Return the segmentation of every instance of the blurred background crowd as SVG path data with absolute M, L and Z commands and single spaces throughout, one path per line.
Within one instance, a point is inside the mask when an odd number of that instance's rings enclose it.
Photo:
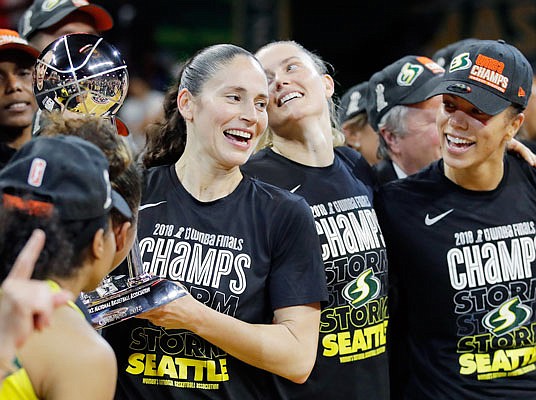
M 366 80 L 375 72 L 404 55 L 411 54 L 431 55 L 438 49 L 450 43 L 466 37 L 476 37 L 482 39 L 503 39 L 519 48 L 529 58 L 536 57 L 536 0 L 427 0 L 350 2 L 343 0 L 333 0 L 326 4 L 300 0 L 92 0 L 108 10 L 114 19 L 114 28 L 102 35 L 120 49 L 126 58 L 131 74 L 140 75 L 147 79 L 152 87 L 159 90 L 165 89 L 176 64 L 206 45 L 223 42 L 232 42 L 253 51 L 270 40 L 291 38 L 316 51 L 335 68 L 335 78 L 341 92 L 356 83 Z M 15 29 L 22 12 L 31 4 L 31 0 L 0 0 L 0 26 Z
M 269 41 L 290 38 L 319 54 L 332 65 L 338 98 L 354 84 L 368 80 L 372 74 L 406 54 L 430 55 L 448 44 L 464 38 L 503 39 L 519 48 L 532 63 L 536 58 L 536 0 L 427 0 L 350 2 L 338 0 L 318 4 L 300 0 L 96 0 L 91 3 L 102 5 L 114 19 L 114 28 L 103 33 L 103 37 L 119 48 L 126 60 L 131 78 L 129 98 L 120 113 L 134 135 L 155 113 L 150 104 L 161 103 L 162 94 L 173 79 L 179 65 L 197 50 L 214 43 L 234 43 L 253 51 Z M 32 0 L 0 0 L 0 26 L 15 29 L 24 10 L 30 6 Z

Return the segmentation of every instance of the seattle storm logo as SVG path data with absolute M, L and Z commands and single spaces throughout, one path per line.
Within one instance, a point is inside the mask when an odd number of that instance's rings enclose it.
M 397 77 L 397 84 L 400 86 L 411 86 L 417 79 L 421 75 L 424 70 L 422 66 L 414 64 L 408 62 L 402 67 Z
M 485 315 L 482 322 L 485 328 L 489 330 L 494 336 L 501 336 L 512 331 L 521 326 L 530 319 L 532 312 L 531 308 L 522 304 L 519 297 L 515 297 L 515 298 L 508 300 L 496 309 L 491 311 Z
M 343 297 L 347 300 L 352 307 L 356 309 L 362 306 L 371 300 L 375 299 L 378 295 L 380 291 L 380 281 L 375 277 L 371 268 L 369 268 L 363 272 L 353 281 L 352 281 L 345 286 L 342 292 Z
M 453 72 L 470 68 L 472 65 L 472 63 L 469 57 L 470 55 L 467 51 L 466 53 L 462 53 L 453 58 L 450 64 L 449 68 L 449 72 Z

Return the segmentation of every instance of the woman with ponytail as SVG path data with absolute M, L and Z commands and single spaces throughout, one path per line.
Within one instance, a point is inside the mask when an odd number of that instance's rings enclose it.
M 104 334 L 117 353 L 119 375 L 116 399 L 275 399 L 272 373 L 300 384 L 307 379 L 315 361 L 321 302 L 328 299 L 318 238 L 309 206 L 301 197 L 246 176 L 239 170 L 254 150 L 267 125 L 268 84 L 264 71 L 254 55 L 239 47 L 223 43 L 203 49 L 185 63 L 176 86 L 167 93 L 164 120 L 154 126 L 148 137 L 148 146 L 144 155 L 145 187 L 139 213 L 138 235 L 143 265 L 146 271 L 177 282 L 185 286 L 191 294 L 135 318 L 105 329 Z

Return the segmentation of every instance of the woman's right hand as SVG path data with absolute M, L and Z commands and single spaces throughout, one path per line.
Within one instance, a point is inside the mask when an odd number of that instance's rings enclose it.
M 135 318 L 145 319 L 149 320 L 152 324 L 163 327 L 167 329 L 187 329 L 192 330 L 195 326 L 195 320 L 201 311 L 200 308 L 204 306 L 194 299 L 184 286 L 180 283 L 174 281 L 173 283 L 181 287 L 186 293 L 185 295 L 173 301 L 139 315 Z

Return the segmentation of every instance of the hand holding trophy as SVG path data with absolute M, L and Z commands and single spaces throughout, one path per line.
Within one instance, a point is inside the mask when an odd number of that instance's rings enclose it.
M 34 76 L 34 92 L 39 106 L 43 113 L 55 111 L 62 113 L 65 118 L 75 118 L 79 115 L 94 115 L 109 119 L 121 135 L 128 135 L 128 130 L 116 117 L 117 112 L 123 103 L 128 89 L 128 73 L 126 64 L 117 48 L 98 36 L 84 33 L 64 35 L 45 48 L 37 60 Z M 137 239 L 125 261 L 128 267 L 128 275 L 110 275 L 92 292 L 82 293 L 81 297 L 91 316 L 92 324 L 97 330 L 140 314 L 179 298 L 186 294 L 186 290 L 181 286 L 165 279 L 144 272 Z

